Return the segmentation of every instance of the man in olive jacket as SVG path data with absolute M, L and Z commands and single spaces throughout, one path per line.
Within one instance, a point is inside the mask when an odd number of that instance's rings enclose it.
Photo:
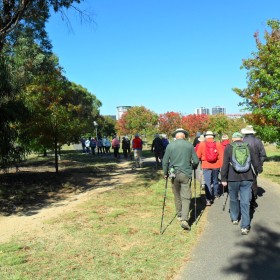
M 233 168 L 232 161 L 232 154 L 233 148 L 232 143 L 226 146 L 224 153 L 223 164 L 221 170 L 221 180 L 224 187 L 228 185 L 228 189 L 230 198 L 230 216 L 231 220 L 234 225 L 238 225 L 239 221 L 240 213 L 241 215 L 241 234 L 246 236 L 249 232 L 250 228 L 250 209 L 251 189 L 255 175 L 254 173 L 258 171 L 258 160 L 255 154 L 250 146 L 248 146 L 250 151 L 251 161 L 251 165 L 248 171 L 244 172 L 238 172 Z M 243 136 L 240 132 L 235 132 L 232 136 L 232 141 L 237 143 L 241 143 L 243 142 L 242 138 Z
M 175 176 L 171 181 L 177 215 L 181 220 L 181 227 L 187 230 L 190 230 L 188 219 L 190 207 L 191 195 L 191 188 L 192 172 L 193 166 L 197 167 L 199 160 L 197 156 L 193 146 L 190 142 L 185 139 L 188 135 L 187 131 L 181 128 L 179 128 L 171 135 L 177 139 L 170 143 L 167 147 L 162 161 L 164 177 L 166 180 L 168 177 L 168 171 L 171 166 L 174 170 Z

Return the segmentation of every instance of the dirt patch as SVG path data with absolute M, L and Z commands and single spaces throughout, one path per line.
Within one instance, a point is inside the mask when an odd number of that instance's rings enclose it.
M 107 165 L 101 168 L 86 168 L 72 169 L 68 167 L 57 175 L 49 170 L 46 164 L 35 172 L 34 167 L 26 167 L 21 169 L 18 173 L 2 174 L 1 183 L 11 187 L 6 189 L 7 193 L 3 195 L 0 204 L 1 209 L 0 224 L 1 231 L 0 236 L 0 242 L 6 242 L 15 236 L 23 235 L 33 233 L 40 234 L 40 231 L 44 231 L 46 226 L 46 221 L 68 212 L 74 210 L 76 206 L 101 193 L 112 189 L 123 184 L 129 184 L 135 180 L 138 173 L 131 169 L 132 162 L 128 161 L 124 161 L 117 164 Z M 63 166 L 67 166 L 67 161 L 65 161 Z

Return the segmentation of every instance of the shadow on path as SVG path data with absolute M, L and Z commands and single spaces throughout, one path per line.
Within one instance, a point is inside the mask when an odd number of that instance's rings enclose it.
M 235 246 L 242 247 L 242 252 L 239 253 L 231 258 L 231 262 L 228 267 L 224 268 L 223 272 L 227 274 L 230 273 L 238 274 L 242 276 L 242 279 L 250 280 L 254 279 L 265 280 L 267 279 L 272 280 L 276 280 L 280 279 L 280 232 L 275 232 L 258 224 L 254 226 L 254 229 L 257 233 L 257 239 L 249 240 L 234 244 Z

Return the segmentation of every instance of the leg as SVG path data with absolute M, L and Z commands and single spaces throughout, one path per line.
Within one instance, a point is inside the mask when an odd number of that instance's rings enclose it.
M 181 186 L 179 182 L 178 178 L 173 179 L 171 180 L 172 184 L 172 189 L 174 196 L 175 209 L 176 209 L 177 216 L 180 216 L 181 218 L 182 212 L 182 203 L 180 194 L 180 190 Z
M 214 196 L 217 197 L 219 196 L 219 179 L 218 181 L 220 169 L 213 169 L 212 173 L 213 185 L 214 192 Z
M 250 229 L 250 197 L 251 193 L 252 181 L 241 181 L 240 184 L 241 185 L 240 190 L 240 199 L 241 217 L 241 228 L 245 228 Z
M 228 188 L 230 199 L 230 216 L 232 221 L 237 221 L 239 217 L 240 213 L 240 205 L 238 197 L 239 190 L 240 186 L 240 182 L 228 182 Z
M 211 187 L 212 175 L 212 169 L 203 169 L 203 174 L 205 182 L 205 187 L 206 201 L 206 205 L 210 205 L 212 199 L 213 199 Z
M 189 178 L 183 173 L 179 173 L 178 176 L 180 180 L 181 185 L 180 194 L 182 206 L 182 212 L 181 217 L 182 221 L 188 221 L 190 207 L 191 197 L 191 178 Z M 177 177 L 177 174 L 176 175 Z

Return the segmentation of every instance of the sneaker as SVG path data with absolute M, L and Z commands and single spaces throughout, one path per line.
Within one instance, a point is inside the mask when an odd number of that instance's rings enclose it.
M 207 200 L 206 202 L 206 206 L 211 206 L 211 201 Z
M 205 190 L 205 184 L 201 184 L 201 190 Z
M 190 230 L 190 227 L 187 221 L 186 222 L 185 220 L 181 222 L 181 227 L 186 230 Z
M 181 216 L 177 216 L 177 220 L 182 221 L 182 220 Z
M 238 225 L 238 220 L 235 220 L 233 221 L 232 222 L 233 225 Z
M 248 235 L 248 234 L 250 230 L 247 228 L 241 228 L 241 234 L 244 235 Z

